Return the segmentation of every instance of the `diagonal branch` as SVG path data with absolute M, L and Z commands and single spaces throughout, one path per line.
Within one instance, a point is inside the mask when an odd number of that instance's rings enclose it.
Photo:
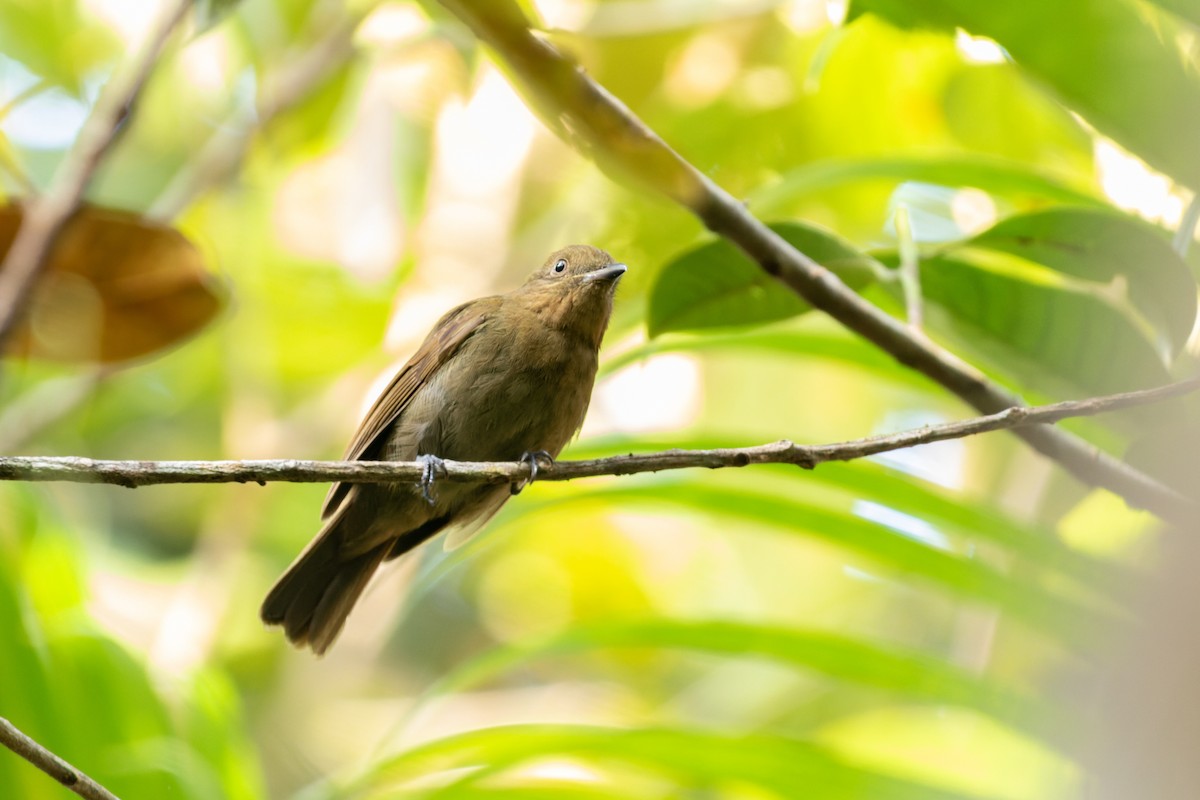
M 439 0 L 440 4 L 465 23 L 490 48 L 548 125 L 604 168 L 612 169 L 626 179 L 669 197 L 699 217 L 709 229 L 733 242 L 766 271 L 806 300 L 908 366 L 928 376 L 986 415 L 1024 404 L 1021 398 L 857 295 L 830 272 L 793 247 L 749 213 L 745 206 L 679 155 L 614 96 L 587 75 L 573 61 L 531 30 L 528 19 L 513 0 L 480 3 L 467 0 Z M 1016 432 L 1040 453 L 1058 462 L 1080 481 L 1107 489 L 1125 498 L 1129 503 L 1181 524 L 1194 521 L 1192 504 L 1161 483 L 1069 433 L 1042 426 L 1024 426 Z
M 132 108 L 170 35 L 192 6 L 191 0 L 175 0 L 161 15 L 138 54 L 109 81 L 46 192 L 26 205 L 21 225 L 0 270 L 0 346 L 18 323 L 41 272 L 47 263 L 58 234 L 68 223 L 82 201 L 83 194 L 103 159 L 119 139 Z
M 829 461 L 848 461 L 881 453 L 998 430 L 1042 427 L 1067 418 L 1100 414 L 1166 400 L 1200 390 L 1200 378 L 1146 390 L 1034 407 L 1018 406 L 990 415 L 839 443 L 807 446 L 784 441 L 750 447 L 701 450 L 670 450 L 656 453 L 560 462 L 538 468 L 537 480 L 560 481 L 605 475 L 627 475 L 677 469 L 743 467 L 754 464 L 789 464 L 809 469 Z M 426 462 L 339 462 L 284 460 L 216 461 L 122 461 L 67 457 L 0 457 L 0 481 L 56 481 L 117 484 L 131 488 L 146 485 L 174 483 L 285 482 L 337 482 L 375 483 L 421 480 Z M 445 460 L 438 479 L 461 482 L 511 483 L 531 478 L 529 462 L 465 462 Z M 1195 510 L 1191 502 L 1179 497 L 1178 503 L 1187 511 Z
M 47 749 L 15 727 L 6 719 L 0 716 L 0 743 L 50 776 L 71 791 L 82 797 L 92 800 L 118 800 L 118 798 L 104 787 Z

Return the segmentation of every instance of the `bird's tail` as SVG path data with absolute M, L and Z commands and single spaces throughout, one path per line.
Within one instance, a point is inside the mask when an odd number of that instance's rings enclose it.
M 263 603 L 260 613 L 262 620 L 269 625 L 281 625 L 288 639 L 297 646 L 308 646 L 318 655 L 322 655 L 338 636 L 350 612 L 376 570 L 390 552 L 390 540 L 360 555 L 348 559 L 340 550 L 341 537 L 337 528 L 342 520 L 336 516 L 294 562 L 272 588 Z

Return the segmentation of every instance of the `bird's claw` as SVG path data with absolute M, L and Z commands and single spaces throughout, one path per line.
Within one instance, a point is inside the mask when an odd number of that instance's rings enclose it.
M 510 488 L 511 495 L 515 496 L 521 492 L 526 486 L 533 483 L 537 478 L 539 470 L 539 459 L 544 459 L 548 467 L 554 465 L 554 458 L 548 451 L 542 450 L 523 453 L 519 460 L 522 463 L 528 463 L 530 467 L 530 474 L 529 478 L 513 484 Z
M 426 454 L 418 457 L 418 461 L 424 462 L 420 481 L 420 485 L 423 498 L 431 506 L 436 503 L 436 496 L 433 492 L 434 483 L 438 473 L 446 474 L 443 460 L 431 454 Z

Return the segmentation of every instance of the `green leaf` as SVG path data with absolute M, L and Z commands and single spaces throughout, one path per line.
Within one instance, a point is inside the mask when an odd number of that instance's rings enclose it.
M 647 319 L 649 334 L 653 337 L 669 331 L 692 330 L 770 322 L 788 318 L 811 310 L 811 306 L 760 268 L 732 244 L 722 239 L 702 245 L 681 255 L 663 268 L 650 292 Z M 815 226 L 794 222 L 772 224 L 772 229 L 799 250 L 835 273 L 852 288 L 860 289 L 873 281 L 882 269 L 875 261 L 835 235 Z
M 193 676 L 186 687 L 186 703 L 178 720 L 184 736 L 194 749 L 197 757 L 192 764 L 193 770 L 201 774 L 212 774 L 220 789 L 214 796 L 227 800 L 253 800 L 264 795 L 264 782 L 252 742 L 247 735 L 246 721 L 243 716 L 238 689 L 225 674 L 213 669 L 207 669 Z
M 967 498 L 881 464 L 866 460 L 823 464 L 813 470 L 799 473 L 789 465 L 764 465 L 758 469 L 789 476 L 798 493 L 801 487 L 814 488 L 834 508 L 847 497 L 875 503 L 924 521 L 946 532 L 962 535 L 973 541 L 992 543 L 1030 566 L 1061 573 L 1085 587 L 1102 587 L 1104 595 L 1112 595 L 1133 584 L 1134 576 L 1126 570 L 1071 549 L 1058 538 L 1054 531 L 1027 521 L 1018 521 L 980 498 Z M 675 448 L 688 449 L 708 449 L 734 447 L 746 444 L 730 437 L 694 435 L 681 439 L 650 440 L 644 437 L 613 436 L 572 445 L 568 455 L 572 459 L 600 458 L 635 451 L 650 452 Z
M 467 798 L 471 800 L 634 800 L 640 796 L 655 800 L 662 796 L 653 792 L 646 794 L 626 785 L 619 786 L 597 787 L 587 783 L 575 783 L 560 779 L 532 779 L 528 782 L 515 785 L 478 785 L 474 779 L 480 773 L 475 773 L 459 781 L 447 788 L 418 793 L 414 791 L 406 791 L 404 797 L 408 800 L 423 798 L 442 800 L 446 798 Z M 391 800 L 395 794 L 386 793 L 375 796 Z
M 972 243 L 1018 256 L 1062 273 L 1104 286 L 1118 280 L 1127 288 L 1126 297 L 1160 338 L 1165 348 L 1174 356 L 1183 347 L 1192 329 L 1196 314 L 1196 284 L 1187 265 L 1158 231 L 1149 225 L 1120 214 L 1084 209 L 1058 208 L 1009 217 L 973 239 Z
M 195 797 L 173 764 L 140 758 L 138 751 L 171 736 L 170 720 L 163 702 L 156 696 L 146 673 L 124 649 L 112 641 L 91 633 L 69 634 L 50 637 L 50 671 L 60 714 L 67 708 L 88 715 L 90 725 L 73 727 L 70 736 L 61 749 L 50 747 L 122 797 L 163 796 Z
M 1109 598 L 1119 595 L 1134 584 L 1135 575 L 1125 569 L 1074 550 L 1062 542 L 1053 529 L 1042 527 L 1031 521 L 1018 521 L 983 498 L 971 498 L 958 495 L 883 465 L 864 461 L 823 465 L 806 477 L 927 522 L 942 529 L 956 532 L 978 542 L 988 542 L 998 546 L 1032 566 L 1060 573 Z
M 1013 727 L 1041 736 L 1062 731 L 1063 725 L 1040 699 L 1016 692 L 925 654 L 881 646 L 825 632 L 721 621 L 698 622 L 652 619 L 575 628 L 549 640 L 531 645 L 498 648 L 462 666 L 433 688 L 432 693 L 452 693 L 476 687 L 536 658 L 604 648 L 679 648 L 726 656 L 770 659 L 798 669 L 812 670 L 836 679 L 894 692 L 902 701 L 957 705 L 979 711 Z
M 1126 0 L 1057 0 L 1051 3 L 995 3 L 964 0 L 852 0 L 849 19 L 869 11 L 903 27 L 925 27 L 948 31 L 958 28 L 996 40 L 1027 73 L 1051 89 L 1064 104 L 1078 112 L 1104 134 L 1187 186 L 1200 188 L 1200 148 L 1191 146 L 1186 132 L 1200 130 L 1200 79 L 1184 63 L 1174 42 L 1164 40 L 1137 4 Z
M 1200 26 L 1200 5 L 1193 0 L 1147 0 L 1150 2 L 1172 13 L 1196 26 Z
M 920 266 L 921 288 L 930 327 L 955 338 L 954 348 L 984 360 L 1026 384 L 1052 394 L 1105 394 L 1167 383 L 1171 377 L 1145 323 L 1103 286 L 1072 280 L 1016 256 L 993 250 L 969 246 L 952 248 L 922 259 Z
M 201 0 L 196 5 L 195 9 L 197 34 L 206 32 L 217 25 L 236 10 L 243 0 Z
M 661 507 L 667 503 L 695 513 L 736 519 L 830 542 L 864 559 L 868 569 L 884 568 L 893 578 L 938 586 L 953 594 L 994 605 L 1031 626 L 1078 646 L 1092 642 L 1111 620 L 1111 614 L 1066 598 L 1035 585 L 1020 584 L 979 560 L 937 548 L 846 510 L 835 510 L 782 496 L 709 483 L 657 481 L 631 486 L 608 486 L 554 500 L 523 502 L 521 514 L 569 501 L 574 508 L 590 501 L 612 508 L 634 506 Z M 438 564 L 439 572 L 447 566 Z
M 69 725 L 58 718 L 53 700 L 55 696 L 46 677 L 45 644 L 40 631 L 36 627 L 17 571 L 12 569 L 7 546 L 0 540 L 0 641 L 6 643 L 0 649 L 0 704 L 0 713 L 28 735 L 43 743 L 61 741 Z M 37 798 L 51 796 L 45 777 L 10 757 L 0 758 L 0 789 L 9 796 Z
M 847 25 L 867 13 L 873 13 L 902 28 L 928 28 L 953 31 L 954 25 L 951 17 L 938 15 L 938 7 L 929 3 L 913 2 L 906 0 L 850 0 L 845 19 Z
M 826 159 L 786 172 L 777 180 L 751 194 L 748 202 L 758 214 L 770 214 L 786 208 L 799 198 L 855 182 L 880 181 L 895 183 L 913 181 L 956 187 L 972 187 L 998 195 L 1030 195 L 1062 203 L 1103 206 L 1103 201 L 1094 195 L 1072 187 L 1063 180 L 1019 162 L 984 155 L 958 154 L 935 158 L 898 156 L 857 159 Z
M 806 797 L 818 786 L 822 800 L 868 798 L 878 800 L 948 800 L 965 796 L 858 768 L 817 746 L 779 736 L 757 734 L 732 736 L 678 728 L 622 729 L 580 725 L 518 725 L 498 726 L 448 737 L 413 749 L 375 765 L 343 795 L 351 797 L 389 789 L 445 771 L 476 767 L 488 775 L 537 759 L 557 756 L 583 760 L 598 771 L 622 765 L 637 767 L 670 780 L 677 789 L 705 790 L 745 784 L 786 797 Z M 455 787 L 436 793 L 440 797 L 475 797 L 474 776 L 469 775 Z
M 1057 208 L 1009 217 L 972 239 L 932 250 L 920 263 L 921 298 L 927 303 L 930 329 L 951 338 L 953 348 L 967 353 L 1007 375 L 1048 394 L 1109 393 L 1164 383 L 1171 379 L 1166 363 L 1181 350 L 1191 332 L 1196 313 L 1196 285 L 1189 268 L 1157 229 L 1127 216 L 1097 209 Z M 879 259 L 894 266 L 896 255 L 879 253 Z M 896 301 L 900 289 L 886 285 Z
M 892 357 L 867 342 L 844 331 L 824 331 L 773 326 L 735 332 L 707 333 L 701 335 L 667 335 L 649 341 L 607 359 L 600 366 L 600 376 L 607 375 L 657 354 L 673 352 L 754 351 L 774 354 L 785 357 L 819 358 L 854 366 L 894 383 L 921 389 L 936 389 L 938 385 L 922 374 L 902 366 Z
M 42 530 L 24 548 L 0 546 L 0 642 L 0 713 L 39 742 L 122 797 L 154 797 L 246 799 L 263 796 L 263 784 L 253 752 L 237 728 L 239 700 L 231 687 L 227 687 L 221 717 L 207 716 L 204 731 L 196 728 L 193 721 L 204 714 L 193 691 L 187 702 L 170 709 L 144 666 L 121 645 L 95 632 L 78 606 L 82 599 L 67 592 L 68 602 L 48 594 L 77 580 L 77 553 L 60 536 Z M 0 757 L 0 797 L 60 798 L 63 789 L 34 770 Z M 52 563 L 35 563 L 47 559 L 47 550 L 56 556 Z M 179 724 L 171 712 L 178 711 L 186 718 Z
M 21 63 L 37 76 L 76 95 L 81 94 L 83 80 L 119 54 L 121 43 L 109 28 L 100 22 L 94 14 L 85 14 L 77 0 L 27 0 L 15 2 L 10 0 L 0 3 L 0 53 Z
M 503 509 L 496 526 L 519 526 L 530 516 L 567 504 L 580 508 L 589 502 L 610 506 L 676 504 L 685 510 L 728 515 L 830 541 L 905 575 L 940 585 L 958 594 L 999 603 L 1014 599 L 1022 608 L 1015 611 L 1034 626 L 1065 631 L 1068 638 L 1079 632 L 1087 640 L 1093 633 L 1075 629 L 1081 617 L 1088 629 L 1100 623 L 1077 605 L 1059 612 L 1040 606 L 1057 606 L 1059 597 L 1032 588 L 1037 597 L 1027 596 L 985 564 L 928 546 L 886 526 L 851 513 L 846 504 L 865 500 L 927 523 L 940 532 L 998 546 L 1022 568 L 1071 579 L 1072 597 L 1081 595 L 1108 614 L 1117 612 L 1137 577 L 1128 570 L 1069 548 L 1052 531 L 1027 521 L 1019 522 L 989 504 L 963 497 L 878 463 L 858 461 L 850 463 L 830 463 L 800 474 L 790 465 L 765 465 L 756 469 L 790 478 L 771 487 L 780 496 L 731 488 L 725 480 L 710 482 L 690 478 L 644 479 L 634 485 L 606 486 L 548 497 L 535 494 Z M 648 440 L 616 436 L 574 444 L 566 457 L 573 459 L 597 458 L 640 450 L 731 448 L 746 443 L 729 437 L 694 435 L 684 439 Z M 447 553 L 428 553 L 413 592 L 420 595 L 453 569 L 503 538 L 496 535 L 475 537 L 469 544 Z

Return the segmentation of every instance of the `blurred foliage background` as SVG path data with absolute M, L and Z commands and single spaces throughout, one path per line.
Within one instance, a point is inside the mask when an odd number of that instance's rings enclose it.
M 990 435 L 804 472 L 785 467 L 540 484 L 525 492 L 467 547 L 445 553 L 437 542 L 378 577 L 331 655 L 316 661 L 258 623 L 257 606 L 270 583 L 317 529 L 323 485 L 113 487 L 3 484 L 0 493 L 0 713 L 123 797 L 920 798 L 1073 798 L 1081 795 L 1110 643 L 1130 612 L 1129 587 L 1157 561 L 1158 524 L 1111 494 L 1081 486 L 1007 435 Z M 208 271 L 146 294 L 122 284 L 100 303 L 111 318 L 122 301 L 148 308 L 139 357 L 101 345 L 106 319 L 39 305 L 0 384 L 2 452 L 144 459 L 337 458 L 372 395 L 449 306 L 515 285 L 556 246 L 592 242 L 628 263 L 587 424 L 566 458 L 678 447 L 842 440 L 970 415 L 962 403 L 781 291 L 680 208 L 613 182 L 542 127 L 468 32 L 431 2 L 213 1 L 161 61 L 124 137 L 88 197 L 161 237 L 170 223 L 194 244 Z M 1036 402 L 1156 385 L 1194 372 L 1195 265 L 1189 254 L 1200 151 L 1186 135 L 1200 119 L 1198 16 L 1187 2 L 1103 0 L 992 4 L 954 0 L 537 0 L 522 4 L 544 31 L 693 163 L 883 308 L 905 314 L 897 264 L 918 259 L 928 335 Z M 115 64 L 145 35 L 153 4 L 128 0 L 6 0 L 0 7 L 0 165 L 10 201 L 44 188 Z M 1182 403 L 1067 426 L 1186 490 L 1191 479 L 1158 445 L 1186 440 L 1194 408 Z M 0 796 L 58 799 L 65 791 L 11 755 L 0 753 Z M 108 245 L 83 247 L 107 270 L 125 263 Z

